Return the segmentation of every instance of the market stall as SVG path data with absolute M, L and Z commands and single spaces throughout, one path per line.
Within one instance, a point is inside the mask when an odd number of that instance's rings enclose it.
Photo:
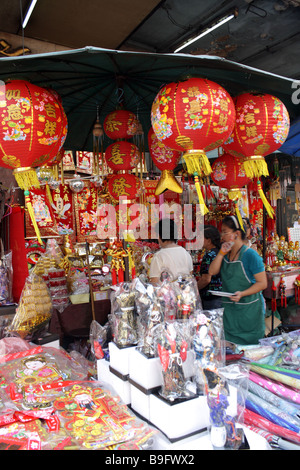
M 4 406 L 0 409 L 1 440 L 4 447 L 15 445 L 23 449 L 179 449 L 188 443 L 198 449 L 209 436 L 210 448 L 241 449 L 250 447 L 254 434 L 264 447 L 296 448 L 300 426 L 297 407 L 291 406 L 299 388 L 298 332 L 273 337 L 273 325 L 270 336 L 253 345 L 226 345 L 223 324 L 223 309 L 203 310 L 197 283 L 198 269 L 202 261 L 203 225 L 213 225 L 219 229 L 224 215 L 235 215 L 242 228 L 244 217 L 249 218 L 252 226 L 251 243 L 264 258 L 268 271 L 269 286 L 265 292 L 273 317 L 280 302 L 283 308 L 289 295 L 299 299 L 298 286 L 297 247 L 278 237 L 276 231 L 276 200 L 271 189 L 276 180 L 269 172 L 265 157 L 278 151 L 289 132 L 289 113 L 279 97 L 265 93 L 242 93 L 234 99 L 220 83 L 196 77 L 158 86 L 148 112 L 151 128 L 144 129 L 139 114 L 127 109 L 122 99 L 122 82 L 118 83 L 119 101 L 101 122 L 98 108 L 92 127 L 92 148 L 69 150 L 67 136 L 69 126 L 61 98 L 55 93 L 22 80 L 11 80 L 3 87 L 1 165 L 12 170 L 17 184 L 7 199 L 7 222 L 6 250 L 2 249 L 1 304 L 12 309 L 2 317 L 0 347 L 2 399 Z M 160 218 L 174 218 L 180 230 L 179 243 L 192 253 L 195 273 L 172 279 L 167 271 L 156 286 L 149 281 L 149 268 L 153 255 L 159 249 L 155 227 Z M 268 398 L 257 389 L 264 381 L 264 377 L 274 377 L 282 394 L 275 410 L 275 385 Z M 24 192 L 24 204 L 14 205 L 14 190 Z M 25 432 L 21 440 L 11 431 L 10 424 Z M 13 275 L 22 264 L 22 274 L 14 285 Z M 54 334 L 59 336 L 58 348 L 51 347 Z M 24 233 L 17 222 L 23 219 Z

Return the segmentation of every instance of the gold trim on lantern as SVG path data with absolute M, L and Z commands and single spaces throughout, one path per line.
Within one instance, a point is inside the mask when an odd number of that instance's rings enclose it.
M 182 193 L 183 189 L 179 183 L 171 170 L 163 170 L 159 181 L 158 182 L 157 187 L 156 185 L 155 195 L 159 195 L 169 189 L 170 190 L 177 193 Z
M 18 168 L 13 171 L 13 175 L 14 175 L 18 185 L 21 189 L 25 190 L 29 189 L 33 187 L 36 188 L 40 188 L 40 185 L 35 169 L 28 167 L 21 167 L 23 168 Z
M 248 177 L 252 179 L 254 178 L 258 178 L 261 176 L 269 176 L 268 167 L 264 157 L 259 155 L 254 155 L 249 157 L 245 157 L 245 158 L 242 164 L 244 169 L 247 176 Z

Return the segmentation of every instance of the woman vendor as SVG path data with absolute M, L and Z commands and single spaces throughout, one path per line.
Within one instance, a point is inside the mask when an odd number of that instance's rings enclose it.
M 209 310 L 222 307 L 222 301 L 220 297 L 214 295 L 209 291 L 220 291 L 222 288 L 221 278 L 219 273 L 213 276 L 209 272 L 209 267 L 210 265 L 217 255 L 221 245 L 219 232 L 215 226 L 204 226 L 204 240 L 203 247 L 205 251 L 200 268 L 200 273 L 201 277 L 198 281 L 198 286 L 200 295 L 202 302 L 203 309 Z
M 262 292 L 267 286 L 267 279 L 263 262 L 258 253 L 244 244 L 245 233 L 244 229 L 240 227 L 238 220 L 235 216 L 227 216 L 222 220 L 221 235 L 222 246 L 214 261 L 210 264 L 209 274 L 214 275 L 220 272 L 222 281 L 222 291 L 228 293 L 233 293 L 228 297 L 224 295 L 222 305 L 224 309 L 223 319 L 224 331 L 226 340 L 240 345 L 255 344 L 264 336 L 265 327 L 264 316 L 265 310 Z
M 160 283 L 161 273 L 166 272 L 171 276 L 171 280 L 175 280 L 181 275 L 185 276 L 193 274 L 193 262 L 191 256 L 186 249 L 178 245 L 177 242 L 178 233 L 176 223 L 171 219 L 166 218 L 160 220 L 156 227 L 160 249 L 153 257 L 151 263 L 149 273 L 150 283 L 155 284 Z

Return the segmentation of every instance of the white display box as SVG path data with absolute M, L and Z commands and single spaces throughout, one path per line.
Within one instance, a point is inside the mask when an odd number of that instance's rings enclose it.
M 209 411 L 205 396 L 198 396 L 182 401 L 171 403 L 161 397 L 157 394 L 150 394 L 150 408 L 149 421 L 161 431 L 171 442 L 174 441 L 185 438 L 188 436 L 206 429 L 209 425 Z
M 135 351 L 135 346 L 128 347 L 124 348 L 120 348 L 113 342 L 109 342 L 109 348 L 110 364 L 112 368 L 118 372 L 123 375 L 129 375 L 129 366 L 132 353 Z
M 146 389 L 142 387 L 136 383 L 129 377 L 130 386 L 131 390 L 131 408 L 144 419 L 148 421 L 150 420 L 150 395 L 153 393 L 158 391 L 160 387 L 150 389 Z
M 129 377 L 136 383 L 145 389 L 149 390 L 162 385 L 162 376 L 160 359 L 158 357 L 154 358 L 149 358 L 139 351 L 140 350 L 135 349 L 132 353 L 130 357 L 129 372 Z
M 110 380 L 110 384 L 113 389 L 115 392 L 121 399 L 124 404 L 129 405 L 131 404 L 131 395 L 130 384 L 127 376 L 122 376 L 122 375 L 117 372 L 119 371 L 113 370 L 110 366 L 110 373 L 111 371 Z
M 111 380 L 111 373 L 109 369 L 109 362 L 105 359 L 100 359 L 98 360 L 97 361 L 97 377 L 99 382 L 107 383 L 110 384 Z

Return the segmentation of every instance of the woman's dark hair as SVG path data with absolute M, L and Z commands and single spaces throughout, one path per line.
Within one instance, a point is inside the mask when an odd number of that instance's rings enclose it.
M 176 242 L 178 238 L 178 234 L 177 227 L 173 219 L 172 219 L 164 218 L 166 219 L 161 219 L 158 223 L 156 227 L 156 232 L 159 236 L 162 241 L 172 241 Z
M 218 248 L 220 248 L 221 244 L 220 238 L 220 234 L 216 227 L 212 226 L 205 226 L 204 229 L 204 237 L 211 240 L 212 244 Z
M 241 233 L 241 238 L 244 240 L 246 236 L 245 230 L 240 226 L 238 219 L 236 216 L 232 215 L 233 216 L 227 216 L 223 219 L 222 224 L 234 231 L 240 231 Z

